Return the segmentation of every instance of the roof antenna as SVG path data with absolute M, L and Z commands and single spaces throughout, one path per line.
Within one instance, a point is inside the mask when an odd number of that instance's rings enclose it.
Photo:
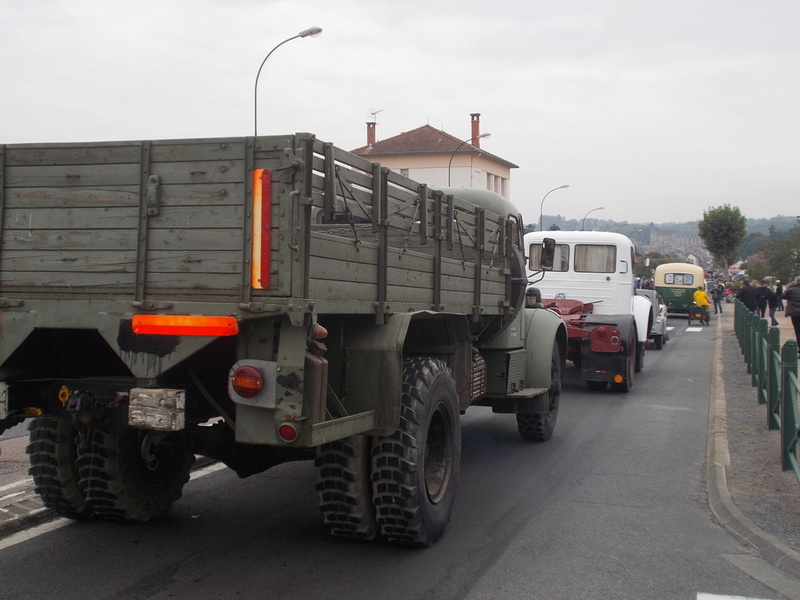
M 371 122 L 377 122 L 377 115 L 385 109 L 370 109 L 370 114 Z

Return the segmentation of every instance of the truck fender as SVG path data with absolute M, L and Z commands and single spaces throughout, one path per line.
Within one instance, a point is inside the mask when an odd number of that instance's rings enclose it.
M 558 344 L 560 355 L 560 366 L 562 374 L 565 368 L 567 349 L 567 329 L 561 317 L 550 310 L 538 308 L 530 309 L 526 307 L 525 312 L 526 381 L 526 386 L 531 387 L 549 388 L 551 381 L 550 361 L 554 341 Z
M 649 299 L 640 295 L 635 295 L 633 298 L 632 307 L 637 329 L 638 342 L 646 342 L 649 336 L 650 328 L 650 317 L 652 313 L 652 305 Z

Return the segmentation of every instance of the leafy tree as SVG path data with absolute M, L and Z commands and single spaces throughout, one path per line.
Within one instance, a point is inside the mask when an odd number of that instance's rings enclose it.
M 761 280 L 771 274 L 771 269 L 766 256 L 764 252 L 758 252 L 749 257 L 746 264 L 746 269 L 748 277 L 751 281 Z
M 769 239 L 762 233 L 750 233 L 745 236 L 740 248 L 740 253 L 743 258 L 746 259 L 750 256 L 759 252 Z
M 736 260 L 742 242 L 746 234 L 745 217 L 740 213 L 739 208 L 724 204 L 723 206 L 711 208 L 703 213 L 703 218 L 698 225 L 698 233 L 703 242 L 705 247 L 712 255 L 716 263 L 722 266 L 724 273 L 728 272 L 729 265 Z
M 764 247 L 763 254 L 770 269 L 770 273 L 785 282 L 790 281 L 800 275 L 800 224 L 792 229 L 787 237 L 773 239 Z

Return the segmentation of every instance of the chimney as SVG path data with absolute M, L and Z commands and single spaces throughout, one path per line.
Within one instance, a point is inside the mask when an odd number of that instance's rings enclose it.
M 367 127 L 367 146 L 371 147 L 375 144 L 376 140 L 376 122 L 372 121 L 366 123 Z
M 480 113 L 471 113 L 471 141 L 470 143 L 476 147 L 480 148 L 480 140 L 476 139 L 480 134 Z

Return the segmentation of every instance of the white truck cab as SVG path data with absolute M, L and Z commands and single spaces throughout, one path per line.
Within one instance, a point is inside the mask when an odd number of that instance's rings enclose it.
M 572 348 L 570 359 L 581 368 L 583 378 L 589 382 L 599 382 L 589 387 L 600 388 L 606 375 L 599 373 L 606 367 L 594 369 L 586 363 L 587 354 L 599 354 L 590 350 L 586 341 L 598 325 L 614 326 L 618 329 L 624 346 L 631 340 L 635 340 L 635 371 L 641 370 L 644 352 L 651 328 L 653 302 L 648 297 L 635 294 L 634 246 L 629 237 L 618 233 L 590 231 L 546 231 L 526 233 L 524 240 L 529 256 L 527 268 L 529 283 L 537 288 L 545 305 L 560 313 L 571 328 L 570 341 Z M 540 264 L 541 248 L 546 237 L 555 241 L 555 258 L 551 270 Z M 606 380 L 621 385 L 621 392 L 631 388 L 632 381 L 614 381 L 615 374 L 610 374 Z M 619 367 L 625 370 L 621 377 L 633 380 L 626 364 Z

